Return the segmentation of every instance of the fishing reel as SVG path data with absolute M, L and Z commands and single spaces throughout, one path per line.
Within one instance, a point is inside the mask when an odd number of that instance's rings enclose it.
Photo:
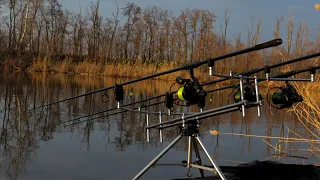
M 271 106 L 278 109 L 282 109 L 291 107 L 294 104 L 300 102 L 304 101 L 303 100 L 302 96 L 298 94 L 298 93 L 294 87 L 286 81 L 286 87 L 279 87 L 280 92 L 274 92 L 271 97 L 272 102 Z M 272 89 L 274 89 L 273 87 Z M 267 93 L 269 94 L 269 92 Z
M 176 78 L 176 82 L 179 84 L 184 85 L 177 90 L 177 96 L 180 101 L 186 101 L 188 107 L 190 105 L 198 104 L 199 107 L 203 108 L 205 105 L 205 97 L 207 94 L 202 88 L 202 86 L 196 81 L 197 82 L 192 81 L 189 79 L 184 79 L 178 76 Z
M 203 89 L 199 82 L 195 77 L 194 75 L 193 68 L 190 68 L 189 71 L 191 79 L 185 79 L 179 76 L 176 77 L 176 83 L 177 83 L 184 86 L 179 88 L 176 94 L 178 100 L 186 102 L 186 106 L 197 104 L 202 110 L 205 105 L 205 97 L 207 94 Z M 173 107 L 173 93 L 166 93 L 166 106 L 169 110 Z M 172 85 L 170 88 L 171 89 Z
M 256 91 L 252 84 L 247 84 L 249 85 L 244 85 L 243 90 L 243 92 L 244 100 L 250 103 L 258 102 L 257 101 Z M 238 90 L 234 95 L 234 101 L 237 103 L 242 101 L 241 96 L 241 90 L 239 87 Z M 261 94 L 257 95 L 259 96 L 259 100 L 262 100 L 262 98 Z

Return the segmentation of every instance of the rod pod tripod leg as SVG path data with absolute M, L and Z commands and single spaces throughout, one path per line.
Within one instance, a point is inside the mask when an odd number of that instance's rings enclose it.
M 190 128 L 187 125 L 187 127 L 183 129 L 181 134 L 180 134 L 163 150 L 145 167 L 132 179 L 136 180 L 142 177 L 151 167 L 155 167 L 158 160 L 160 160 L 172 147 L 184 137 L 188 137 L 188 153 L 187 162 L 181 165 L 186 167 L 189 168 L 199 168 L 202 179 L 204 179 L 204 175 L 203 170 L 214 172 L 214 173 L 219 175 L 222 180 L 226 180 L 225 176 L 224 175 L 220 169 L 213 160 L 198 136 L 197 137 L 198 127 L 194 127 Z M 202 165 L 200 154 L 197 144 L 197 142 L 198 142 L 205 153 L 207 157 L 213 166 L 214 168 L 209 167 L 205 166 Z M 192 145 L 193 143 L 194 150 L 197 158 L 197 162 L 196 163 L 192 163 Z
M 169 151 L 183 136 L 182 137 L 182 133 L 181 133 L 162 151 L 145 167 L 132 179 L 135 180 L 136 180 L 143 176 L 151 167 L 155 166 L 157 161 Z
M 196 140 L 194 139 L 196 138 L 192 138 L 192 142 L 194 147 L 194 149 L 197 159 L 198 164 L 201 165 L 202 165 L 202 162 L 199 150 L 197 144 Z M 203 169 L 199 169 L 201 176 L 202 179 L 204 179 L 204 173 Z

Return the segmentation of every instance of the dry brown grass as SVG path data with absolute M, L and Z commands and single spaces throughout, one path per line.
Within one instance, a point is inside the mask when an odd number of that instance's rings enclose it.
M 53 66 L 53 70 L 54 72 L 65 73 L 72 73 L 73 69 L 74 71 L 74 66 L 71 60 L 67 59 L 65 60 L 64 61 L 55 63 L 55 66 Z
M 101 64 L 92 63 L 88 62 L 84 61 L 86 62 L 84 62 L 74 65 L 74 68 L 72 72 L 76 73 L 74 74 L 78 74 L 95 75 L 100 75 L 102 71 L 103 67 L 103 65 Z
M 97 64 L 94 62 L 86 61 L 79 63 L 73 63 L 70 59 L 66 59 L 60 62 L 56 62 L 54 63 L 47 58 L 42 59 L 38 58 L 33 61 L 33 64 L 27 68 L 27 72 L 39 72 L 62 73 L 75 74 L 91 76 L 93 75 L 98 76 L 106 76 L 128 78 L 137 78 L 142 77 L 169 70 L 179 66 L 179 65 L 173 62 L 163 62 L 150 64 L 144 63 L 139 61 L 135 63 L 129 62 L 125 63 L 105 64 Z M 186 78 L 190 78 L 187 71 L 178 71 L 180 72 L 173 73 L 154 78 L 156 79 L 167 80 L 174 80 L 176 76 L 181 76 Z M 195 76 L 202 80 L 207 80 L 208 73 L 203 71 L 198 68 L 194 70 Z
M 40 72 L 46 72 L 48 71 L 48 67 L 50 62 L 51 61 L 47 59 L 49 58 L 44 57 L 46 58 L 40 59 L 42 58 L 38 58 L 34 59 L 32 65 L 30 66 L 26 69 L 27 71 Z
M 304 85 L 300 85 L 296 83 L 293 84 L 296 88 L 299 94 L 301 94 L 303 98 L 303 102 L 300 103 L 294 106 L 290 111 L 292 111 L 297 115 L 298 119 L 303 126 L 309 133 L 310 137 L 316 140 L 320 140 L 320 97 L 318 94 L 320 90 L 320 84 L 318 83 L 305 83 Z M 320 157 L 320 146 L 312 143 L 308 143 L 310 144 L 310 152 Z M 302 136 L 297 134 L 297 136 Z

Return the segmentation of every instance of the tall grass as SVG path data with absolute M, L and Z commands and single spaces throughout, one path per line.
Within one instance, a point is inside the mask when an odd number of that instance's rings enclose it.
M 42 59 L 36 58 L 31 66 L 26 69 L 29 72 L 39 72 L 60 73 L 75 74 L 91 76 L 107 76 L 127 78 L 137 78 L 153 74 L 175 68 L 179 65 L 174 62 L 169 62 L 145 63 L 139 60 L 135 63 L 129 62 L 118 63 L 106 64 L 101 63 L 97 64 L 94 62 L 86 61 L 78 63 L 74 63 L 69 59 L 63 60 L 59 62 L 54 62 L 47 58 Z M 176 76 L 182 76 L 187 77 L 188 75 L 187 71 L 181 71 L 168 75 L 164 75 L 160 77 L 157 77 L 157 79 L 168 80 L 174 80 Z M 200 79 L 206 79 L 207 73 L 204 73 L 203 69 L 195 69 L 195 75 Z
M 300 103 L 294 106 L 289 111 L 293 111 L 296 115 L 299 121 L 307 131 L 309 133 L 308 137 L 303 137 L 297 133 L 294 133 L 301 138 L 309 139 L 320 140 L 320 97 L 318 94 L 320 90 L 320 86 L 319 83 L 307 83 L 303 85 L 296 83 L 294 83 L 294 85 L 297 90 L 299 94 L 301 94 L 303 98 L 303 102 Z M 316 144 L 309 142 L 310 147 L 309 150 L 313 154 L 320 158 L 320 143 Z

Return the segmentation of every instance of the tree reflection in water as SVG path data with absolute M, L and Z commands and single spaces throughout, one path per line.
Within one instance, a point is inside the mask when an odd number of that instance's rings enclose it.
M 4 108 L 2 112 L 3 116 L 2 121 L 0 140 L 1 147 L 0 148 L 2 155 L 1 169 L 4 170 L 6 175 L 8 179 L 17 179 L 21 173 L 22 174 L 26 172 L 26 168 L 31 162 L 32 164 L 32 159 L 35 155 L 35 151 L 38 147 L 37 133 L 32 127 L 27 118 L 23 118 L 25 114 L 24 110 L 26 102 L 24 99 L 25 97 L 23 91 L 22 86 L 10 86 L 10 84 L 6 84 L 4 88 L 6 92 L 2 96 Z

